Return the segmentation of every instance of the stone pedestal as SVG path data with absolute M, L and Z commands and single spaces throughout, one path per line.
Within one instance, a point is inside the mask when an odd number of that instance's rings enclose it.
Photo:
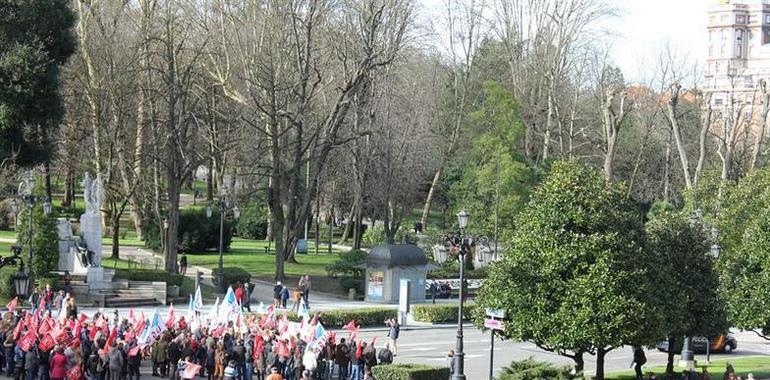
M 109 287 L 107 283 L 104 280 L 104 268 L 100 267 L 87 267 L 87 273 L 86 280 L 89 286 L 89 290 L 96 290 L 105 289 Z
M 73 245 L 72 236 L 72 230 L 69 221 L 65 218 L 57 218 L 58 246 L 59 257 L 58 262 L 58 271 L 68 271 L 72 272 L 74 268 L 74 258 L 70 252 Z
M 102 246 L 102 222 L 100 213 L 94 212 L 86 212 L 80 217 L 81 227 L 81 233 L 87 248 L 94 253 L 92 265 L 87 268 L 87 281 L 90 290 L 106 289 L 109 285 L 105 282 L 104 275 L 104 270 L 101 266 Z

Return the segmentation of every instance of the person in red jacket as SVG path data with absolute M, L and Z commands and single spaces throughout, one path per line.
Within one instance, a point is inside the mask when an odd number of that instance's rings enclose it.
M 244 295 L 245 294 L 243 285 L 239 282 L 238 282 L 234 291 L 236 302 L 243 308 L 245 298 Z
M 49 366 L 50 370 L 50 380 L 64 380 L 66 376 L 67 359 L 63 352 L 63 348 L 58 346 L 55 349 L 55 354 L 51 357 Z

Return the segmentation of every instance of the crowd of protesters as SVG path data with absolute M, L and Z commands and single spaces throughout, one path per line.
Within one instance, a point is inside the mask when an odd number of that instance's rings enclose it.
M 389 328 L 387 346 L 379 350 L 375 348 L 375 338 L 368 342 L 358 338 L 358 325 L 352 320 L 342 328 L 349 336 L 338 340 L 335 333 L 325 331 L 322 314 L 317 313 L 311 318 L 304 307 L 297 307 L 302 322 L 292 322 L 283 314 L 277 314 L 275 305 L 260 309 L 258 313 L 244 312 L 238 299 L 243 297 L 242 293 L 230 290 L 221 303 L 217 302 L 204 317 L 192 300 L 185 316 L 177 316 L 172 305 L 163 318 L 157 310 L 149 317 L 131 310 L 122 316 L 116 309 L 113 313 L 98 312 L 90 316 L 77 311 L 75 300 L 66 294 L 52 292 L 48 286 L 30 297 L 31 309 L 21 310 L 17 300 L 12 300 L 0 324 L 0 335 L 5 349 L 0 351 L 0 363 L 8 376 L 15 379 L 64 380 L 108 380 L 139 379 L 142 363 L 148 371 L 151 366 L 153 376 L 173 379 L 262 380 L 372 380 L 371 368 L 382 363 L 392 363 L 398 331 L 397 321 L 385 321 Z M 300 291 L 300 305 L 306 306 L 309 278 Z

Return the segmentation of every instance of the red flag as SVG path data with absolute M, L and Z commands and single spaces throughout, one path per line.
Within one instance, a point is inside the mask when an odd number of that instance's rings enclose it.
M 224 334 L 226 326 L 223 323 L 221 326 L 216 329 L 212 331 L 212 336 L 216 338 L 218 338 Z
M 106 341 L 105 346 L 106 348 L 110 348 L 112 347 L 112 343 L 115 342 L 115 341 L 117 337 L 117 329 L 113 329 L 108 338 Z
M 73 328 L 72 329 L 72 333 L 73 337 L 79 338 L 81 334 L 82 329 L 82 325 L 79 319 L 74 324 Z
M 371 344 L 372 348 L 375 344 L 377 338 L 375 335 L 372 339 L 370 346 Z
M 356 331 L 357 329 L 356 325 L 355 320 L 351 320 L 341 328 L 350 332 Z
M 27 331 L 18 343 L 18 344 L 23 351 L 28 352 L 33 346 L 35 342 L 36 338 L 36 334 L 34 330 L 27 330 Z
M 21 335 L 22 332 L 25 325 L 25 324 L 24 320 L 20 320 L 17 324 L 13 331 L 13 336 L 14 340 L 18 340 Z
M 138 355 L 140 350 L 140 348 L 139 346 L 135 346 L 129 350 L 128 355 L 130 357 L 134 357 Z
M 146 320 L 142 319 L 140 319 L 135 326 L 134 331 L 135 336 L 137 336 L 141 335 L 145 328 L 147 323 Z
M 46 317 L 40 324 L 39 329 L 39 334 L 44 335 L 48 333 L 52 330 L 52 321 L 50 317 Z
M 253 358 L 256 362 L 264 349 L 264 345 L 263 340 L 261 336 L 256 336 L 254 340 L 253 351 Z
M 67 371 L 67 379 L 74 380 L 79 380 L 83 377 L 83 373 L 81 368 L 80 365 L 76 365 Z
M 277 350 L 278 356 L 284 358 L 288 358 L 290 354 L 289 353 L 289 349 L 285 341 L 281 339 L 279 339 L 277 345 Z
M 14 297 L 7 305 L 8 311 L 12 313 L 14 313 L 18 306 L 18 297 Z
M 98 326 L 95 324 L 91 326 L 89 333 L 89 338 L 91 341 L 95 340 L 96 335 L 98 334 L 100 330 Z
M 54 347 L 56 343 L 53 337 L 49 334 L 44 334 L 46 335 L 43 335 L 39 344 L 39 349 L 45 352 L 49 351 Z
M 197 375 L 201 368 L 201 366 L 193 363 L 188 362 L 186 365 L 185 370 L 182 375 L 182 379 L 194 379 Z
M 88 320 L 88 316 L 84 313 L 81 313 L 79 317 L 78 316 L 78 320 L 82 323 L 86 322 Z
M 166 323 L 166 327 L 169 329 L 173 329 L 173 328 L 175 321 L 175 314 L 173 306 L 173 302 L 169 308 L 168 315 Z
M 68 347 L 72 348 L 74 350 L 78 349 L 80 347 L 81 343 L 80 339 L 77 335 L 70 340 Z

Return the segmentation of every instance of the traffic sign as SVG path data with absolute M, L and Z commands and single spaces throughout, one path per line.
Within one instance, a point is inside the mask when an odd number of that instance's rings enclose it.
M 504 322 L 500 320 L 492 319 L 485 319 L 484 326 L 491 329 L 496 330 L 504 330 Z
M 504 309 L 497 309 L 487 308 L 485 310 L 487 316 L 491 318 L 504 319 L 506 314 Z

